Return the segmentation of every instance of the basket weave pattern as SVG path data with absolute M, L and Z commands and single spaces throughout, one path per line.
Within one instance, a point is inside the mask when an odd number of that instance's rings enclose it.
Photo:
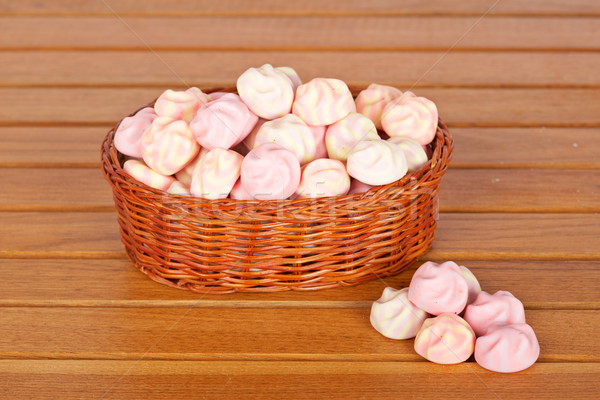
M 420 169 L 391 184 L 376 187 L 365 193 L 343 196 L 293 200 L 243 201 L 229 199 L 211 200 L 173 195 L 149 187 L 135 180 L 122 169 L 123 156 L 116 150 L 113 140 L 116 126 L 108 134 L 102 145 L 101 155 L 104 175 L 112 187 L 122 239 L 129 257 L 138 269 L 154 280 L 170 286 L 202 293 L 261 292 L 291 290 L 311 290 L 354 285 L 377 278 L 397 274 L 426 252 L 433 240 L 437 216 L 439 183 L 452 157 L 453 142 L 445 124 L 441 120 L 432 146 L 433 154 L 430 161 Z

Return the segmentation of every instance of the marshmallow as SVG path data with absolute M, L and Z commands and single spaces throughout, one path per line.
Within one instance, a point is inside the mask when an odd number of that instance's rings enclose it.
M 231 190 L 230 195 L 231 198 L 237 200 L 251 200 L 255 199 L 243 188 L 241 181 L 241 178 L 236 181 L 236 182 Z
M 482 290 L 473 303 L 467 306 L 464 315 L 465 320 L 469 323 L 478 336 L 484 335 L 490 326 L 495 323 L 514 324 L 525 323 L 525 313 L 523 305 L 520 301 L 509 292 L 505 291 L 498 291 L 493 295 Z
M 198 154 L 200 147 L 196 141 L 194 135 L 187 122 L 180 120 L 174 120 L 169 117 L 157 117 L 147 129 L 142 136 L 142 157 L 146 164 L 156 171 L 164 175 L 171 175 L 181 170 Z
M 531 326 L 524 323 L 506 325 L 504 324 L 492 324 L 485 335 L 478 338 L 475 345 L 475 359 L 478 364 L 487 369 L 492 371 L 506 373 L 521 371 L 533 365 L 539 356 L 540 350 L 539 344 L 536 336 Z
M 290 67 L 285 66 L 281 67 L 276 67 L 275 70 L 282 72 L 289 78 L 292 83 L 292 86 L 295 93 L 296 88 L 302 84 L 302 82 L 299 76 L 296 71 L 292 68 Z
M 390 287 L 386 287 L 383 292 L 382 296 L 372 304 L 370 318 L 372 326 L 380 333 L 386 337 L 393 339 L 409 339 L 415 337 L 422 325 L 424 321 L 428 318 L 428 314 L 411 303 L 407 298 L 408 288 L 397 290 Z
M 294 153 L 274 143 L 266 143 L 252 149 L 244 159 L 241 168 L 241 181 L 244 189 L 254 198 L 260 200 L 285 199 L 292 195 L 298 187 L 301 173 L 300 166 L 298 159 Z
M 115 132 L 114 139 L 114 143 L 117 150 L 123 154 L 137 158 L 142 158 L 141 147 L 141 142 L 143 133 L 151 124 L 157 116 L 153 108 L 151 107 L 146 107 L 139 111 L 134 115 L 123 119 Z
M 468 287 L 459 267 L 456 263 L 449 261 L 441 264 L 437 264 L 433 262 L 427 262 L 421 265 L 415 272 L 409 286 L 409 300 L 422 309 L 431 314 L 436 315 L 444 313 L 460 313 L 464 308 L 467 302 L 468 296 Z
M 191 194 L 190 195 L 189 187 L 183 183 L 179 181 L 174 181 L 169 187 L 167 190 L 168 193 L 177 195 L 186 196 L 190 196 Z
M 308 126 L 310 128 L 316 143 L 316 149 L 314 158 L 317 159 L 324 158 L 328 158 L 328 156 L 325 139 L 326 132 L 327 126 Z
M 265 143 L 274 143 L 289 150 L 295 154 L 302 165 L 315 159 L 316 149 L 316 143 L 315 138 L 311 130 L 300 118 L 293 114 L 289 114 L 271 121 L 266 121 L 261 127 L 257 133 L 254 143 L 254 148 Z
M 226 198 L 240 176 L 240 171 L 243 158 L 240 154 L 232 150 L 215 148 L 202 157 L 195 168 L 190 189 L 191 194 L 195 196 L 210 199 L 215 199 Z
M 176 179 L 181 182 L 188 187 L 191 185 L 194 170 L 202 157 L 207 154 L 209 150 L 204 148 L 201 148 L 197 156 L 193 159 L 182 169 L 175 174 Z
M 420 355 L 430 361 L 440 364 L 456 364 L 464 361 L 468 359 L 474 351 L 475 343 L 475 334 L 467 322 L 457 315 L 450 313 L 444 313 L 434 318 L 426 319 L 416 336 L 414 344 L 415 351 Z
M 217 100 L 218 99 L 227 94 L 229 94 L 232 92 L 213 92 L 208 94 L 209 101 Z
M 267 120 L 260 118 L 259 118 L 256 124 L 252 130 L 248 135 L 242 142 L 243 145 L 249 150 L 253 149 L 255 146 L 255 142 L 258 132 L 262 126 Z
M 376 186 L 391 183 L 400 179 L 407 173 L 407 165 L 403 152 L 394 144 L 378 139 L 376 140 L 365 140 L 357 143 L 348 155 L 346 167 L 350 176 L 367 184 Z
M 345 117 L 348 113 L 357 111 L 351 92 L 343 81 L 335 79 L 319 78 L 315 78 L 305 84 L 299 86 L 296 91 L 296 97 L 291 111 L 309 125 L 316 126 L 329 125 Z
M 219 148 L 228 149 L 244 140 L 252 130 L 258 121 L 258 117 L 248 109 L 239 96 L 231 93 L 227 93 L 215 100 L 211 101 L 199 109 L 191 123 L 190 126 L 198 142 L 201 146 L 211 150 L 215 148 Z
M 266 64 L 258 68 L 250 68 L 243 73 L 237 80 L 237 90 L 241 98 L 251 111 L 260 117 L 266 119 L 274 119 L 290 113 L 294 96 L 294 90 L 292 82 L 284 72 L 273 68 L 270 64 Z
M 382 126 L 386 133 L 391 137 L 402 136 L 411 138 L 423 145 L 429 144 L 434 138 L 436 133 L 438 121 L 438 112 L 434 103 L 428 99 L 414 96 L 411 92 L 406 92 L 405 94 L 390 103 L 384 108 L 382 116 Z
M 192 87 L 185 91 L 174 91 L 170 89 L 167 90 L 160 95 L 156 101 L 154 107 L 157 115 L 169 117 L 176 120 L 181 119 L 190 122 L 200 106 L 206 104 L 209 100 L 209 96 L 196 87 Z
M 357 112 L 361 113 L 370 119 L 378 129 L 382 129 L 381 122 L 382 113 L 387 104 L 400 97 L 402 93 L 399 89 L 389 86 L 377 84 L 373 83 L 366 89 L 359 93 L 355 100 Z
M 374 187 L 374 186 L 366 184 L 356 179 L 351 179 L 350 188 L 347 194 L 363 193 L 369 190 Z
M 373 123 L 370 119 L 359 113 L 351 112 L 344 118 L 328 126 L 325 136 L 327 151 L 329 158 L 342 161 L 346 161 L 350 152 L 358 142 L 365 140 L 376 140 L 380 139 L 376 129 Z
M 312 198 L 343 195 L 347 193 L 350 187 L 350 178 L 343 163 L 337 160 L 323 158 L 312 161 L 303 167 L 301 173 L 301 178 L 298 189 L 296 191 L 299 198 Z
M 467 305 L 473 303 L 481 291 L 481 287 L 477 279 L 474 275 L 469 269 L 464 266 L 459 266 L 461 273 L 463 277 L 467 283 L 468 290 L 468 294 Z
M 123 168 L 127 173 L 137 180 L 149 186 L 163 191 L 168 189 L 175 180 L 173 177 L 163 175 L 153 170 L 139 160 L 129 160 L 124 163 Z
M 391 137 L 388 141 L 395 144 L 402 149 L 403 152 L 407 161 L 408 170 L 413 171 L 417 170 L 427 162 L 428 158 L 426 153 L 422 145 L 415 140 L 407 137 Z

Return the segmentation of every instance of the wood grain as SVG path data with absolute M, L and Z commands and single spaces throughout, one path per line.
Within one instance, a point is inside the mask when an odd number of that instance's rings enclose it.
M 597 156 L 600 152 L 600 130 L 581 128 L 475 128 L 452 128 L 451 133 L 455 141 L 455 153 L 450 168 L 549 168 L 571 169 L 576 168 L 596 169 L 600 168 L 600 160 Z M 100 168 L 99 149 L 102 141 L 110 128 L 110 124 L 98 127 L 21 127 L 17 126 L 0 127 L 0 167 Z
M 14 17 L 0 19 L 0 30 L 7 33 L 0 37 L 0 49 L 79 49 L 83 50 L 134 49 L 216 49 L 255 50 L 259 49 L 296 50 L 326 49 L 347 50 L 396 50 L 431 49 L 444 51 L 453 45 L 455 50 L 487 49 L 558 50 L 566 49 L 592 51 L 600 48 L 600 27 L 595 18 L 524 17 L 482 18 L 478 15 L 466 17 L 372 17 L 368 16 L 332 17 L 250 17 L 246 16 L 222 17 L 128 17 L 124 21 L 115 17 Z M 215 36 L 215 30 L 223 33 Z
M 600 175 L 594 170 L 587 171 L 571 170 L 510 170 L 502 169 L 468 170 L 454 169 L 447 172 L 442 181 L 440 192 L 440 212 L 600 212 Z M 111 189 L 98 169 L 13 168 L 15 169 L 0 169 L 0 179 L 5 189 L 5 194 L 0 200 L 0 211 L 110 211 L 114 209 Z
M 529 400 L 538 396 L 545 398 L 561 398 L 596 399 L 600 386 L 596 378 L 600 371 L 600 363 L 540 363 L 525 371 L 514 374 L 501 374 L 488 371 L 473 363 L 465 363 L 451 366 L 420 362 L 348 362 L 276 361 L 265 362 L 241 361 L 110 361 L 0 360 L 0 385 L 11 399 L 55 399 L 58 392 L 64 400 L 88 398 L 123 399 L 142 396 L 148 399 L 189 399 L 200 395 L 216 399 L 279 399 L 284 398 L 305 399 L 326 398 L 331 399 L 372 398 L 396 400 L 400 392 L 406 399 L 439 399 L 441 393 L 448 399 L 464 399 L 466 394 L 475 398 L 493 398 Z
M 444 213 L 440 216 L 433 248 L 424 256 L 428 259 L 497 260 L 600 260 L 600 214 L 498 214 L 490 213 L 472 214 Z M 63 212 L 0 212 L 0 258 L 74 258 L 120 258 L 124 257 L 115 213 Z
M 305 82 L 318 76 L 335 77 L 354 85 L 365 86 L 373 82 L 392 84 L 401 87 L 477 87 L 600 87 L 600 76 L 595 72 L 600 61 L 600 54 L 569 52 L 449 52 L 363 52 L 328 51 L 278 52 L 250 51 L 162 51 L 158 55 L 143 51 L 97 51 L 93 52 L 59 51 L 29 52 L 19 51 L 0 51 L 0 86 L 62 86 L 161 87 L 182 86 L 182 80 L 190 85 L 209 87 L 231 85 L 248 66 L 267 63 L 293 66 Z
M 107 5 L 120 15 L 337 15 L 384 15 L 477 15 L 487 12 L 491 15 L 591 15 L 600 14 L 600 7 L 595 3 L 584 0 L 572 0 L 567 3 L 558 1 L 531 0 L 524 2 L 517 0 L 504 0 L 496 4 L 486 0 L 464 0 L 455 4 L 442 0 L 431 0 L 425 3 L 416 1 L 397 3 L 381 0 L 377 0 L 366 2 L 358 0 L 307 0 L 300 2 L 257 0 L 250 2 L 242 0 L 183 0 L 167 2 L 156 0 L 146 0 L 142 2 L 130 0 L 106 1 Z M 0 4 L 0 13 L 11 15 L 112 15 L 111 10 L 101 2 L 93 2 L 82 0 L 21 0 L 17 2 L 2 0 Z
M 0 259 L 0 269 L 3 273 L 3 278 L 0 282 L 0 306 L 16 306 L 45 307 L 52 306 L 75 307 L 157 307 L 232 308 L 236 309 L 257 308 L 369 308 L 372 302 L 378 298 L 386 286 L 401 288 L 408 286 L 415 270 L 423 262 L 418 262 L 401 274 L 352 287 L 330 289 L 319 292 L 287 292 L 264 294 L 240 293 L 228 295 L 204 295 L 171 288 L 154 282 L 141 273 L 127 260 L 54 260 Z M 464 264 L 475 274 L 484 290 L 491 293 L 501 290 L 508 290 L 520 299 L 527 309 L 579 309 L 600 310 L 600 272 L 597 262 L 549 261 L 545 262 L 485 261 L 455 261 Z M 531 282 L 535 282 L 533 291 Z
M 437 105 L 441 118 L 450 124 L 450 128 L 461 126 L 600 126 L 600 91 L 592 89 L 444 89 L 421 88 L 416 93 L 434 100 Z M 40 125 L 74 123 L 82 125 L 91 124 L 112 124 L 156 98 L 163 91 L 157 88 L 151 89 L 134 88 L 130 89 L 96 88 L 0 88 L 0 125 L 36 124 Z M 568 112 L 565 112 L 565 104 L 570 104 Z
M 0 324 L 12 327 L 0 337 L 0 358 L 103 359 L 135 360 L 141 357 L 146 359 L 229 360 L 325 360 L 420 361 L 421 357 L 415 353 L 412 340 L 397 341 L 386 338 L 373 329 L 369 320 L 370 308 L 352 309 L 309 309 L 246 308 L 242 310 L 230 308 L 97 308 L 41 308 L 11 307 L 0 309 Z M 541 347 L 539 362 L 561 361 L 600 362 L 600 344 L 588 341 L 600 328 L 600 311 L 590 310 L 528 310 L 526 314 L 527 322 L 534 328 Z

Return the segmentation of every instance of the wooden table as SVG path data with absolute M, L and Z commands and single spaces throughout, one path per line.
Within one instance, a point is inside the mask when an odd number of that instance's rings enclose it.
M 597 398 L 600 391 L 600 186 L 600 3 L 593 0 L 554 1 L 476 0 L 426 2 L 283 0 L 158 1 L 0 0 L 0 290 L 0 397 L 8 399 L 219 398 L 302 398 L 385 399 L 416 398 L 570 399 Z M 411 341 L 391 341 L 378 334 L 369 324 L 369 307 L 386 286 L 406 287 L 416 266 L 397 276 L 353 287 L 308 293 L 201 295 L 164 287 L 143 276 L 126 259 L 119 235 L 111 193 L 99 170 L 100 143 L 111 125 L 169 87 L 231 85 L 245 68 L 266 63 L 294 66 L 305 80 L 318 76 L 337 77 L 357 86 L 379 81 L 409 89 L 435 100 L 456 141 L 455 159 L 442 184 L 439 225 L 434 247 L 422 260 L 455 260 L 475 271 L 485 291 L 508 290 L 525 302 L 527 319 L 537 332 L 542 351 L 538 362 L 528 370 L 513 374 L 492 373 L 471 362 L 447 367 L 426 362 L 414 353 Z

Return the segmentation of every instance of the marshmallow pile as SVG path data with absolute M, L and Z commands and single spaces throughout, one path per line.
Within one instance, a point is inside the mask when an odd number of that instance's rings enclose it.
M 380 299 L 372 304 L 370 319 L 372 326 L 383 335 L 392 339 L 406 339 L 415 338 L 414 345 L 415 351 L 427 360 L 441 364 L 456 364 L 466 360 L 474 353 L 475 362 L 488 370 L 507 373 L 521 371 L 531 366 L 537 360 L 540 350 L 538 341 L 532 327 L 525 323 L 525 312 L 522 303 L 508 291 L 499 291 L 492 295 L 482 290 L 477 280 L 470 270 L 453 262 L 449 261 L 441 264 L 426 262 L 416 270 L 408 288 L 398 290 L 386 287 Z
M 123 166 L 124 170 L 134 178 L 147 185 L 173 194 L 211 199 L 230 198 L 241 200 L 264 200 L 324 197 L 364 192 L 375 186 L 396 182 L 408 172 L 418 169 L 429 160 L 427 152 L 437 130 L 438 114 L 435 104 L 428 99 L 384 85 L 372 84 L 354 99 L 347 85 L 339 79 L 317 78 L 303 84 L 293 68 L 265 65 L 258 68 L 249 68 L 237 79 L 237 93 L 216 92 L 208 94 L 194 87 L 184 91 L 165 90 L 154 104 L 123 120 L 115 132 L 114 141 L 117 150 L 128 157 Z

